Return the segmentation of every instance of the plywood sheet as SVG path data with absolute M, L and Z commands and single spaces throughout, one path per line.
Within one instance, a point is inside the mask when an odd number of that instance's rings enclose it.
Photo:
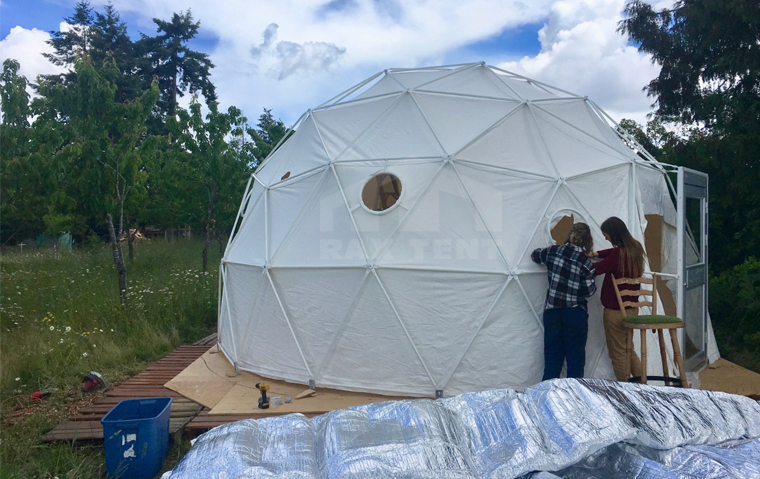
M 699 378 L 701 384 L 700 388 L 704 390 L 722 391 L 734 394 L 747 395 L 760 395 L 760 374 L 754 372 L 723 359 L 720 359 L 707 368 L 700 372 Z
M 242 370 L 236 377 L 233 367 L 224 355 L 215 353 L 217 347 L 213 347 L 164 386 L 186 397 L 211 409 L 208 415 L 249 415 L 253 417 L 262 417 L 294 413 L 314 415 L 356 405 L 406 398 L 384 396 L 322 388 L 318 388 L 316 396 L 295 400 L 295 396 L 307 389 L 305 385 L 270 379 Z M 259 382 L 266 382 L 271 387 L 267 394 L 271 397 L 279 396 L 284 403 L 286 395 L 293 398 L 292 403 L 282 405 L 264 410 L 258 408 L 258 398 L 262 395 L 254 385 Z
M 234 373 L 233 368 L 222 354 L 211 354 L 217 347 L 213 347 L 164 385 L 170 389 L 206 407 L 213 408 L 222 398 L 235 385 L 224 376 L 228 373 Z
M 261 394 L 257 389 L 238 384 L 209 412 L 209 415 L 248 414 L 261 417 L 294 413 L 301 413 L 311 416 L 325 413 L 336 409 L 340 409 L 361 404 L 365 404 L 403 398 L 396 398 L 328 389 L 318 389 L 315 396 L 300 399 L 264 410 L 258 408 L 258 399 Z M 268 392 L 269 397 L 279 396 L 284 402 L 286 394 L 292 398 L 303 390 L 303 386 L 294 386 L 277 380 L 274 385 L 271 381 L 267 381 L 273 389 Z

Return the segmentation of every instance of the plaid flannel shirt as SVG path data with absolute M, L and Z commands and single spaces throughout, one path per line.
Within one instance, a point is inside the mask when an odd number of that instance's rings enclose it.
M 584 253 L 582 249 L 569 243 L 556 245 L 545 248 L 538 248 L 532 252 L 531 259 L 538 264 L 546 264 L 548 272 L 549 288 L 547 295 L 546 309 L 561 308 L 572 308 L 577 307 L 587 310 L 587 297 L 593 295 L 596 290 L 596 284 L 594 280 L 594 266 Z

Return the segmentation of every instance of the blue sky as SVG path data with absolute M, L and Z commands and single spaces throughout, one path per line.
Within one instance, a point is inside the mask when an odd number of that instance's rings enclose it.
M 301 113 L 381 70 L 391 67 L 411 67 L 482 61 L 590 97 L 616 118 L 628 117 L 643 121 L 651 103 L 640 90 L 657 74 L 657 68 L 615 31 L 626 0 L 368 0 L 227 0 L 218 3 L 199 0 L 113 0 L 134 39 L 142 32 L 152 36 L 156 30 L 151 18 L 170 19 L 172 13 L 191 9 L 196 20 L 201 20 L 200 34 L 191 47 L 210 55 L 216 67 L 212 74 L 223 106 L 236 105 L 253 119 L 265 108 L 271 108 L 276 116 L 293 123 Z M 75 0 L 2 0 L 0 4 L 0 58 L 14 57 L 21 62 L 22 73 L 32 80 L 38 73 L 51 73 L 56 70 L 42 58 L 49 30 L 58 30 L 63 19 L 74 12 Z M 92 0 L 92 8 L 102 12 L 106 0 Z
M 36 28 L 45 32 L 58 31 L 62 21 L 73 14 L 76 2 L 41 0 L 1 0 L 0 5 L 0 38 L 5 38 L 13 27 L 20 26 L 26 29 Z M 150 18 L 129 11 L 120 13 L 121 20 L 127 24 L 130 36 L 134 39 L 140 38 L 140 34 L 155 35 L 156 31 L 155 25 Z M 210 31 L 202 29 L 193 41 L 194 49 L 206 52 L 211 51 L 217 44 L 217 37 Z M 102 7 L 94 6 L 95 11 L 102 12 Z M 170 20 L 168 16 L 161 20 Z

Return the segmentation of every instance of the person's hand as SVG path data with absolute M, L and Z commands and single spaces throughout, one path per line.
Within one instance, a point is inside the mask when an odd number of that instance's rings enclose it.
M 592 258 L 597 258 L 599 256 L 597 252 L 593 251 L 592 251 L 587 254 L 587 257 Z

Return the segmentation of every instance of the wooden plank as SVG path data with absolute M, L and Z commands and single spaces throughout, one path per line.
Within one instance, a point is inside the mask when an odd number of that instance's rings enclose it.
M 103 439 L 103 428 L 99 421 L 66 421 L 52 431 L 43 436 L 43 441 L 48 442 L 63 440 L 94 439 Z M 175 433 L 183 429 L 190 419 L 186 417 L 171 418 L 169 424 L 169 431 L 170 435 Z
M 77 414 L 84 415 L 100 414 L 104 415 L 113 408 L 115 404 L 101 404 L 81 409 Z M 199 410 L 201 406 L 196 403 L 190 402 L 189 401 L 185 403 L 173 403 L 171 407 L 171 412 L 180 411 L 195 411 Z
M 117 386 L 71 417 L 43 436 L 44 442 L 61 441 L 94 440 L 103 440 L 101 420 L 103 416 L 122 400 L 152 397 L 173 397 L 170 418 L 170 433 L 173 439 L 177 439 L 186 426 L 203 407 L 196 403 L 163 386 L 208 350 L 208 346 L 194 346 L 181 346 L 164 358 L 160 359 L 140 373 Z
M 106 414 L 84 415 L 81 414 L 79 415 L 70 416 L 69 421 L 87 422 L 92 421 L 100 421 Z M 199 407 L 194 410 L 173 411 L 173 409 L 170 413 L 170 418 L 185 417 L 194 417 L 198 411 Z
M 143 389 L 137 390 L 129 390 L 113 391 L 110 395 L 114 397 L 131 398 L 143 398 L 166 397 L 179 397 L 179 394 L 169 390 Z
M 217 333 L 213 333 L 208 336 L 200 340 L 193 343 L 193 345 L 206 346 L 212 346 L 217 343 L 217 337 L 218 339 Z

